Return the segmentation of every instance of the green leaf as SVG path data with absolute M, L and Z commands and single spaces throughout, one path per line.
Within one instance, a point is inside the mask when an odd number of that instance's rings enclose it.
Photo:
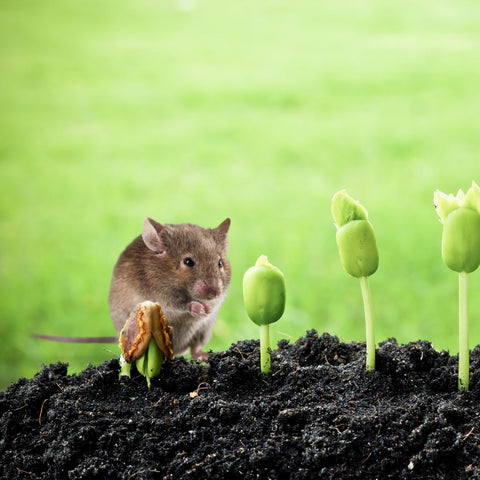
M 449 214 L 454 210 L 460 208 L 456 197 L 452 194 L 448 195 L 438 190 L 434 191 L 434 204 L 437 212 L 443 224 Z
M 480 189 L 478 185 L 474 182 L 472 182 L 472 186 L 470 188 L 466 193 L 463 206 L 476 210 L 480 215 Z
M 345 190 L 341 190 L 334 195 L 332 199 L 332 213 L 337 229 L 352 221 L 359 220 L 368 220 L 368 215 L 367 211 L 360 203 L 349 196 Z

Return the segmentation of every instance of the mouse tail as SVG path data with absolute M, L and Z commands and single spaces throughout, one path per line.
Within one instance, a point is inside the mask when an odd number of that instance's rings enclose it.
M 60 336 L 56 336 L 37 334 L 30 334 L 31 337 L 35 338 L 54 342 L 69 343 L 118 343 L 118 337 L 111 336 L 105 337 L 78 337 Z

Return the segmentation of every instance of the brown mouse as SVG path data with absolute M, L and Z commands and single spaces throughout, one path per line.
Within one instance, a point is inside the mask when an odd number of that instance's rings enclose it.
M 227 234 L 231 223 L 229 217 L 214 229 L 205 229 L 195 224 L 161 224 L 148 217 L 144 221 L 142 233 L 129 244 L 120 256 L 114 268 L 109 295 L 109 305 L 113 325 L 119 334 L 130 314 L 139 303 L 148 300 L 159 303 L 168 322 L 173 328 L 173 345 L 175 354 L 184 354 L 189 348 L 194 359 L 205 361 L 209 355 L 201 350 L 210 338 L 220 306 L 225 298 L 231 275 L 231 269 L 227 257 L 229 243 Z M 62 337 L 43 335 L 33 335 L 38 338 L 66 342 L 97 343 L 117 341 L 117 337 Z
M 129 245 L 120 256 L 114 268 L 109 297 L 110 314 L 115 328 L 119 334 L 130 314 L 139 303 L 148 300 L 159 303 L 168 322 L 173 328 L 174 354 L 183 354 L 190 348 L 193 359 L 206 360 L 207 354 L 201 350 L 210 338 L 219 309 L 225 297 L 231 277 L 231 269 L 227 258 L 228 242 L 227 234 L 230 226 L 230 219 L 225 219 L 216 229 L 205 229 L 197 225 L 189 224 L 161 224 L 147 217 L 144 222 L 142 234 Z

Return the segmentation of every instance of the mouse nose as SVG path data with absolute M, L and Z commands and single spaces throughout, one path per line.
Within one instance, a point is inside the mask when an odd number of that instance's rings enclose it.
M 199 280 L 194 283 L 193 291 L 195 295 L 201 298 L 210 299 L 217 297 L 220 293 L 220 286 L 218 281 L 204 280 Z

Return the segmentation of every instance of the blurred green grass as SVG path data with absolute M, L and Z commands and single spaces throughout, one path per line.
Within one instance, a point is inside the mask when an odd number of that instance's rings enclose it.
M 431 202 L 436 188 L 450 193 L 480 180 L 480 141 L 478 115 L 480 110 L 480 4 L 472 0 L 387 3 L 381 1 L 332 3 L 321 0 L 245 2 L 197 1 L 64 1 L 2 0 L 0 13 L 0 334 L 2 338 L 0 388 L 22 376 L 32 376 L 43 363 L 66 361 L 74 372 L 118 354 L 117 346 L 51 344 L 28 338 L 31 332 L 66 335 L 112 335 L 107 299 L 111 270 L 121 250 L 139 233 L 145 215 L 167 223 L 190 222 L 213 227 L 229 215 L 232 219 L 230 256 L 233 272 L 232 284 L 209 347 L 218 351 L 243 338 L 257 338 L 258 331 L 244 313 L 241 288 L 242 273 L 263 253 L 287 275 L 287 314 L 273 327 L 274 339 L 295 339 L 311 328 L 336 334 L 344 341 L 365 339 L 359 283 L 342 272 L 336 247 L 329 199 L 343 187 L 368 208 L 380 249 L 380 268 L 371 280 L 378 341 L 394 336 L 401 342 L 427 338 L 439 349 L 457 350 L 457 278 L 440 261 L 441 227 Z M 471 346 L 480 343 L 480 276 L 471 275 Z

